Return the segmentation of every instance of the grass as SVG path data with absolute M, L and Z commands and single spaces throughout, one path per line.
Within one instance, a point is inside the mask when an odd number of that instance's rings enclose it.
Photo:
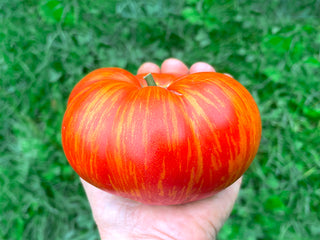
M 249 89 L 258 103 L 263 122 L 263 136 L 258 155 L 245 176 L 239 198 L 231 216 L 219 234 L 219 239 L 244 239 L 248 240 L 277 239 L 320 239 L 320 83 L 320 29 L 319 24 L 320 0 L 289 1 L 283 0 L 261 1 L 247 0 L 216 1 L 202 0 L 171 1 L 167 0 L 155 1 L 130 0 L 112 1 L 4 0 L 0 0 L 0 151 L 0 239 L 98 239 L 98 234 L 94 224 L 86 198 L 78 178 L 67 163 L 61 147 L 60 127 L 68 96 L 74 84 L 89 72 L 99 67 L 112 66 L 122 67 L 134 72 L 143 61 L 153 61 L 157 63 L 170 56 L 182 59 L 189 65 L 196 61 L 205 61 L 214 65 L 219 72 L 229 72 Z

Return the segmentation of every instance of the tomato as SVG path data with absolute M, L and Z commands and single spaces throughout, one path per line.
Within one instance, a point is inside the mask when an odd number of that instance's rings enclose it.
M 148 86 L 142 75 L 135 76 L 128 71 L 118 68 L 102 68 L 94 71 L 87 75 L 75 86 L 70 95 L 62 125 L 62 141 L 65 154 L 70 164 L 80 177 L 97 187 L 111 193 L 147 204 L 162 205 L 182 204 L 208 197 L 227 187 L 237 180 L 248 168 L 257 153 L 261 136 L 261 121 L 258 108 L 252 96 L 241 84 L 232 78 L 220 73 L 206 72 L 181 76 L 172 74 L 152 74 L 158 86 Z

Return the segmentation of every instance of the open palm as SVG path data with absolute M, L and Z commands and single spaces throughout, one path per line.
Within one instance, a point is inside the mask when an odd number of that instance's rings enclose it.
M 116 196 L 99 189 L 82 180 L 83 185 L 87 195 L 97 227 L 103 240 L 120 240 L 133 239 L 137 240 L 141 239 L 150 240 L 156 239 L 161 240 L 173 239 L 178 240 L 204 240 L 215 239 L 217 233 L 229 215 L 234 204 L 240 188 L 241 182 L 241 178 L 224 190 L 209 198 L 187 204 L 171 206 L 155 206 L 147 205 L 127 199 Z M 215 71 L 213 67 L 207 63 L 199 62 L 192 65 L 190 69 L 183 63 L 176 59 L 166 59 L 160 67 L 153 63 L 145 63 L 139 68 L 138 73 L 174 73 L 185 74 L 199 72 Z

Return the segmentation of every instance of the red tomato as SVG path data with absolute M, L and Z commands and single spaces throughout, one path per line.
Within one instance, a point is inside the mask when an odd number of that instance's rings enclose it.
M 163 205 L 180 204 L 206 198 L 227 187 L 237 180 L 248 168 L 257 153 L 261 136 L 261 123 L 259 111 L 253 97 L 239 82 L 228 76 L 218 73 L 198 73 L 182 76 L 167 74 L 152 74 L 158 86 L 147 86 L 142 75 L 135 76 L 125 70 L 117 68 L 103 68 L 91 72 L 76 85 L 70 95 L 62 126 L 62 141 L 65 154 L 70 164 L 80 177 L 97 187 L 108 192 L 148 204 Z

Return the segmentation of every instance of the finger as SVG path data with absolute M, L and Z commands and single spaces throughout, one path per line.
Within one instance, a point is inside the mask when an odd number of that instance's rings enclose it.
M 137 74 L 152 73 L 160 73 L 160 67 L 156 64 L 151 62 L 147 62 L 143 64 L 139 67 L 139 68 L 137 72 Z
M 216 194 L 211 197 L 198 201 L 192 202 L 184 206 L 191 212 L 193 216 L 197 216 L 203 219 L 207 219 L 210 226 L 213 227 L 217 234 L 220 229 L 230 214 L 238 195 L 242 180 L 242 177 L 235 182 L 227 188 Z
M 211 200 L 211 207 L 209 211 L 212 215 L 213 217 L 211 221 L 211 222 L 215 227 L 216 225 L 216 230 L 219 231 L 229 216 L 232 210 L 238 195 L 242 181 L 242 177 L 235 182 L 231 185 L 222 191 L 213 196 Z
M 177 59 L 173 58 L 169 58 L 164 61 L 161 66 L 161 73 L 172 73 L 183 74 L 188 74 L 189 72 L 189 70 L 187 66 L 181 61 Z
M 228 76 L 232 78 L 234 77 L 230 74 L 226 73 L 223 74 L 227 76 Z
M 190 68 L 190 74 L 200 72 L 215 72 L 215 70 L 210 64 L 203 62 L 196 62 L 198 63 L 194 63 Z

